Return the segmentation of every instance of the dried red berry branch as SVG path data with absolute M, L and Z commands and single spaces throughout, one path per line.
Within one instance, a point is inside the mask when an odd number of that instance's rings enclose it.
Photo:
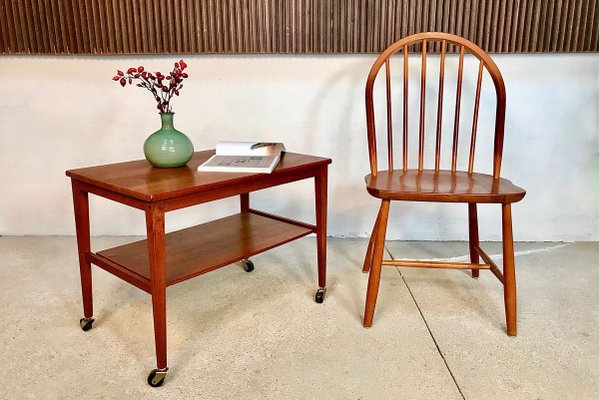
M 180 91 L 183 87 L 183 80 L 188 77 L 188 73 L 182 72 L 187 68 L 187 64 L 182 60 L 175 62 L 173 70 L 166 76 L 159 72 L 152 73 L 146 71 L 143 66 L 129 68 L 126 73 L 117 69 L 117 74 L 111 79 L 118 82 L 121 86 L 132 85 L 134 81 L 139 81 L 136 86 L 144 88 L 150 91 L 157 102 L 157 108 L 162 112 L 173 112 L 170 103 L 173 95 L 179 96 Z

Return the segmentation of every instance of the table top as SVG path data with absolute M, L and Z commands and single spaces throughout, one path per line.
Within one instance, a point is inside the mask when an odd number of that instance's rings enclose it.
M 148 201 L 158 201 L 197 192 L 234 184 L 241 184 L 257 179 L 272 178 L 301 170 L 315 168 L 332 163 L 331 159 L 287 152 L 282 157 L 279 163 L 271 174 L 209 172 L 198 172 L 197 167 L 215 153 L 213 149 L 194 153 L 193 157 L 184 167 L 174 168 L 155 168 L 145 160 L 139 160 L 77 169 L 67 170 L 65 174 L 73 179 L 141 200 Z

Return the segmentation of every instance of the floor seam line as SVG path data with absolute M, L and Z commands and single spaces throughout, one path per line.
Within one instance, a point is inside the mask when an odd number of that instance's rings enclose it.
M 466 400 L 464 395 L 449 365 L 438 344 L 436 339 L 433 334 L 427 321 L 408 284 L 399 267 L 395 267 L 408 291 L 424 323 L 435 346 L 438 353 L 442 359 L 462 399 Z M 390 251 L 386 245 L 385 249 L 391 258 L 391 259 L 395 260 L 395 258 Z

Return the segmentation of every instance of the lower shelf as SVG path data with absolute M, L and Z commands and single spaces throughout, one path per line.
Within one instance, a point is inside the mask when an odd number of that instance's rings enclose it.
M 309 234 L 315 231 L 308 227 L 250 212 L 245 212 L 216 220 L 200 225 L 167 234 L 165 238 L 166 246 L 166 274 L 167 286 L 180 282 L 251 256 Z M 147 241 L 143 240 L 89 254 L 90 261 L 111 273 L 150 293 L 150 273 Z

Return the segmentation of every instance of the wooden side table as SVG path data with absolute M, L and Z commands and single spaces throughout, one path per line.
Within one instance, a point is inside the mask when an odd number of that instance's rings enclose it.
M 154 168 L 146 160 L 141 160 L 65 171 L 72 181 L 72 186 L 82 289 L 84 317 L 79 321 L 84 332 L 92 328 L 93 313 L 91 263 L 151 294 L 152 300 L 157 366 L 148 377 L 148 383 L 153 386 L 162 386 L 167 370 L 166 287 L 244 259 L 247 272 L 252 270 L 251 256 L 315 232 L 317 243 L 318 287 L 314 300 L 322 304 L 326 289 L 327 176 L 331 159 L 291 153 L 286 153 L 272 174 L 210 173 L 196 171 L 197 166 L 213 155 L 214 151 L 196 152 L 186 167 L 167 169 Z M 88 193 L 97 195 L 145 211 L 148 239 L 96 252 L 91 252 Z M 315 225 L 268 213 L 250 208 L 249 192 L 314 177 L 316 218 Z M 175 232 L 165 234 L 165 212 L 237 195 L 240 196 L 240 213 Z

